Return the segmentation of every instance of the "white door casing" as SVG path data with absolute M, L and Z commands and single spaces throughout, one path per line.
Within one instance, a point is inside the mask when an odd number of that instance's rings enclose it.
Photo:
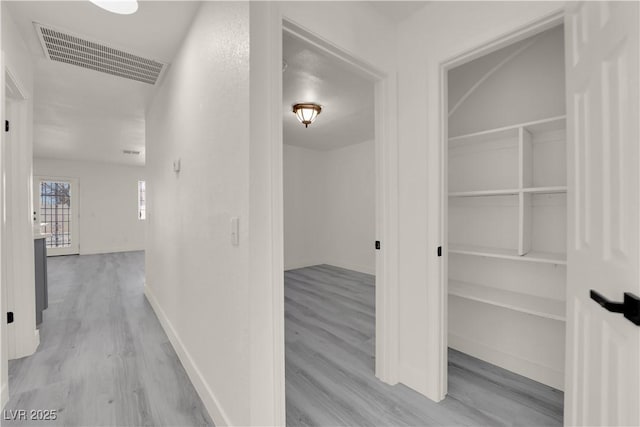
M 589 297 L 591 289 L 611 300 L 621 302 L 626 291 L 640 296 L 640 240 L 639 201 L 640 197 L 638 109 L 639 45 L 638 41 L 639 11 L 638 2 L 568 2 L 565 25 L 568 124 L 567 128 L 568 156 L 568 254 L 565 419 L 566 425 L 640 425 L 640 328 L 618 313 L 609 312 Z

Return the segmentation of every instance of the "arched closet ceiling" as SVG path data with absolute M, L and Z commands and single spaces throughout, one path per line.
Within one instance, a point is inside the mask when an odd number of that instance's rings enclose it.
M 560 26 L 514 44 L 450 70 L 448 76 L 449 104 L 449 135 L 454 136 L 544 118 L 563 115 L 565 110 L 564 54 L 563 27 Z

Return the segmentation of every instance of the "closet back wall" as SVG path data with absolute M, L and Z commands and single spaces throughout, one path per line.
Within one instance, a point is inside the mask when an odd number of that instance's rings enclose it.
M 34 163 L 34 176 L 68 177 L 79 178 L 79 228 L 80 254 L 92 254 L 143 250 L 145 246 L 145 221 L 138 220 L 137 182 L 145 179 L 145 168 L 141 166 L 130 166 L 106 163 L 35 158 Z
M 320 264 L 328 264 L 370 274 L 375 274 L 375 255 L 373 243 L 375 239 L 375 153 L 373 140 L 328 151 L 313 150 L 289 145 L 284 145 L 284 230 L 285 270 Z

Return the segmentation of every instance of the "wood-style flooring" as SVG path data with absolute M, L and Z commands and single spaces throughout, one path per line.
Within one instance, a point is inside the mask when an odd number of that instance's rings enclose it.
M 472 425 L 495 426 L 509 425 L 528 426 L 562 426 L 563 393 L 554 389 L 453 350 L 449 352 L 449 393 L 444 401 L 436 404 L 403 385 L 388 386 L 374 376 L 374 277 L 364 274 L 326 265 L 320 265 L 285 272 L 286 382 L 287 424 L 293 426 L 402 426 L 468 426 Z
M 192 426 L 213 424 L 153 311 L 143 294 L 144 272 L 144 252 L 129 252 L 116 254 L 55 257 L 48 259 L 49 308 L 44 311 L 44 321 L 40 329 L 41 343 L 35 355 L 9 362 L 10 399 L 5 407 L 2 418 L 11 418 L 11 411 L 36 409 L 57 411 L 57 419 L 53 421 L 16 421 L 2 420 L 2 425 L 121 426 Z
M 42 342 L 35 355 L 10 362 L 10 400 L 4 409 L 3 418 L 12 410 L 56 409 L 57 421 L 2 421 L 2 425 L 126 426 L 151 425 L 178 426 L 213 424 L 143 293 L 144 269 L 143 252 L 49 258 L 49 303 L 40 332 Z M 562 424 L 562 393 L 558 391 L 455 351 L 450 352 L 448 398 L 436 404 L 403 385 L 389 386 L 374 377 L 374 277 L 326 265 L 288 271 L 285 275 L 287 425 L 364 426 L 416 426 L 503 425 L 548 426 Z

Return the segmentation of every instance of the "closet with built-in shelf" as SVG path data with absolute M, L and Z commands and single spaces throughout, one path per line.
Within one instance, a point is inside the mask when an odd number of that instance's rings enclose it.
M 566 127 L 564 85 L 564 54 L 563 27 L 559 26 L 508 46 L 455 68 L 448 72 L 449 135 L 447 151 L 448 223 L 448 287 L 449 301 L 448 338 L 450 347 L 558 389 L 563 389 L 566 267 Z

